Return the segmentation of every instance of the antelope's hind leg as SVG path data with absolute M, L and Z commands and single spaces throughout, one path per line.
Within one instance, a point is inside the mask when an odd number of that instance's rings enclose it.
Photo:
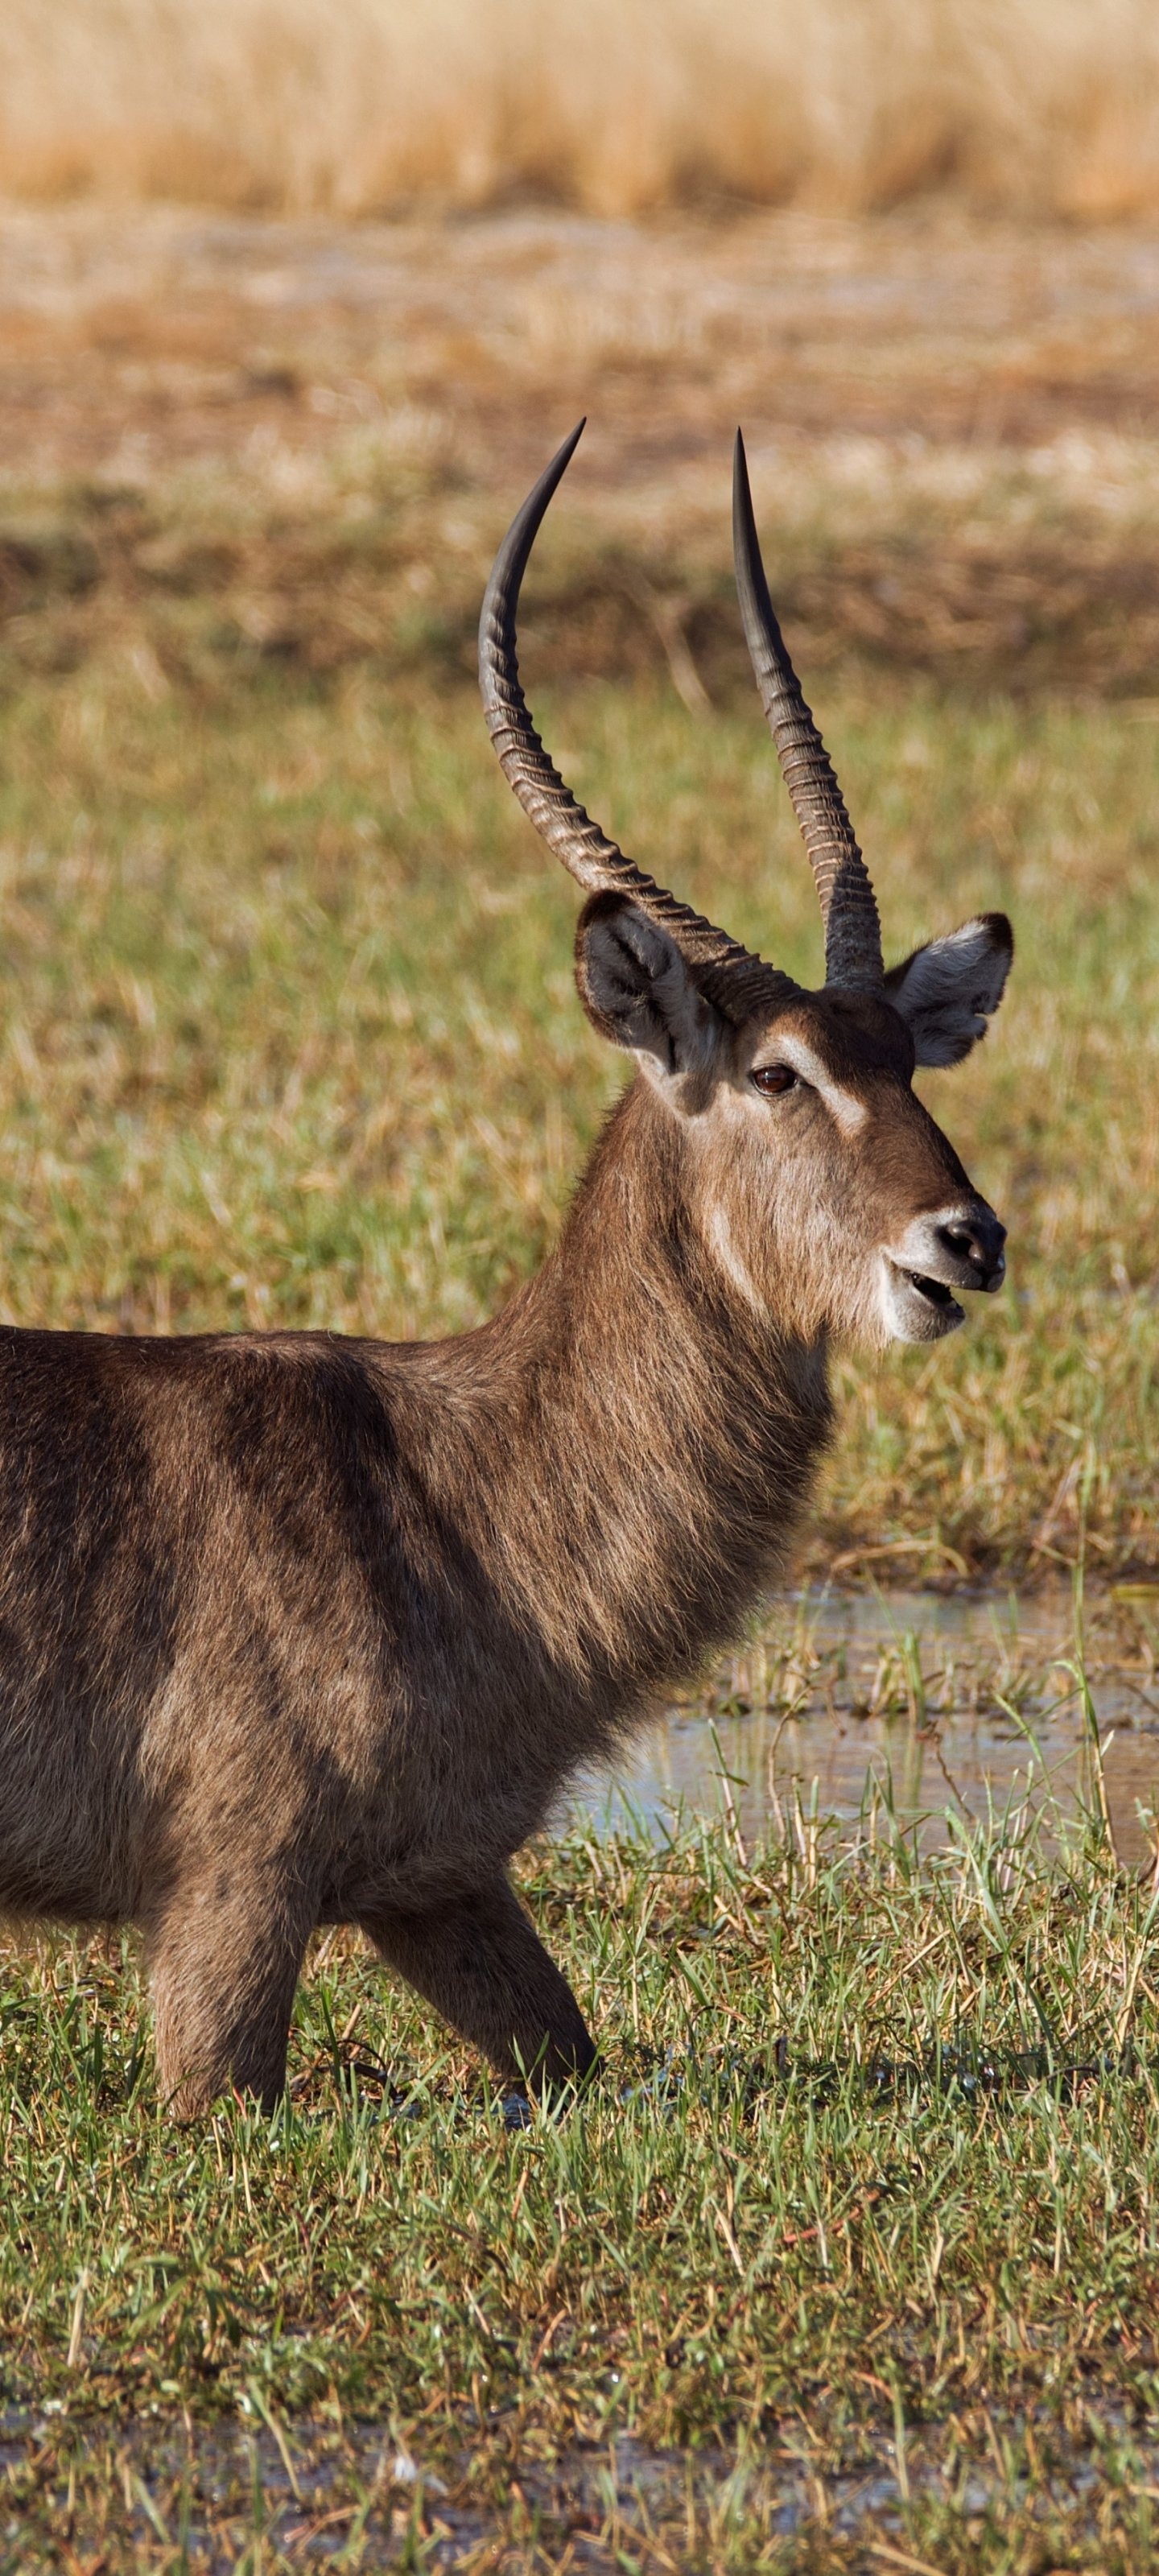
M 420 1913 L 392 1913 L 363 1918 L 363 1924 L 389 1965 L 421 1993 L 459 2035 L 480 2050 L 503 2080 L 550 2089 L 579 2080 L 594 2065 L 596 2050 L 570 1987 L 548 1954 L 507 1880 L 499 1877 L 489 1889 Z
M 296 1986 L 317 1910 L 285 1876 L 217 1867 L 193 1879 L 182 1879 L 167 1896 L 163 1909 L 146 1929 L 155 2018 L 155 2044 L 161 2095 L 182 2119 L 202 2116 L 230 2088 L 257 2096 L 264 2110 L 272 2110 L 284 2088 L 289 2029 Z

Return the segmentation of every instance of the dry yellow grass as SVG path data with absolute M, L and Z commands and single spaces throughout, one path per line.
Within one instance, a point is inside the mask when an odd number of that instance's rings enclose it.
M 548 0 L 329 0 L 7 0 L 0 21 L 0 187 L 42 195 L 84 189 L 359 214 L 430 196 L 466 208 L 530 188 L 604 212 L 635 212 L 699 192 L 856 208 L 883 204 L 927 185 L 951 182 L 976 200 L 1048 211 L 1115 215 L 1159 203 L 1159 16 L 1150 0 L 814 0 L 804 12 L 787 0 L 590 0 L 583 10 Z

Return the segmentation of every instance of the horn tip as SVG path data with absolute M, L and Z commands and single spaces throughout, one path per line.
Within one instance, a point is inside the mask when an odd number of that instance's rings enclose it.
M 746 521 L 752 517 L 751 490 L 745 445 L 742 431 L 738 425 L 734 446 L 733 477 L 734 525 L 736 512 L 741 512 Z
M 586 413 L 563 441 L 552 458 L 541 479 L 549 488 L 548 497 L 554 492 L 571 462 L 587 423 Z

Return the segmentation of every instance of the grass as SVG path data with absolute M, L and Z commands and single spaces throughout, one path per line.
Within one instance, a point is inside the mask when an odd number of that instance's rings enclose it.
M 473 2064 L 344 1936 L 316 1945 L 299 1997 L 290 2107 L 271 2128 L 236 2104 L 188 2132 L 159 2117 L 134 1944 L 44 1937 L 0 1944 L 0 2571 L 350 2566 L 523 2570 L 1146 2570 L 1155 2560 L 1156 2048 L 1153 1888 L 1122 1871 L 1094 1823 L 1059 1852 L 1013 1809 L 919 1862 L 880 1792 L 845 1841 L 790 1797 L 768 1843 L 730 1821 L 649 1844 L 576 1835 L 526 1857 L 526 1893 L 608 2046 L 605 2081 L 563 2120 L 510 2129 Z M 524 657 L 537 709 L 579 792 L 647 865 L 807 979 L 820 964 L 814 898 L 725 602 L 722 412 L 735 401 L 712 317 L 735 241 L 599 242 L 600 288 L 520 286 L 520 224 L 460 247 L 435 359 L 421 319 L 388 331 L 398 281 L 379 241 L 374 327 L 322 328 L 333 239 L 217 226 L 202 310 L 189 231 L 163 309 L 153 273 L 170 236 L 151 218 L 128 305 L 107 303 L 130 233 L 82 234 L 54 218 L 51 311 L 8 412 L 22 461 L 0 518 L 0 1317 L 118 1331 L 298 1323 L 405 1336 L 461 1329 L 492 1309 L 543 1252 L 621 1068 L 586 1029 L 570 979 L 575 900 L 501 787 L 466 672 L 482 573 L 515 476 L 505 348 L 524 350 L 529 472 L 571 334 L 617 432 L 536 559 Z M 1150 440 L 1055 437 L 1068 381 L 1041 316 L 1078 298 L 1070 256 L 1037 247 L 1041 339 L 1018 377 L 1015 290 L 991 368 L 1022 387 L 1002 453 L 972 443 L 990 286 L 979 232 L 955 287 L 961 342 L 853 326 L 871 291 L 785 336 L 798 425 L 758 466 L 780 598 L 878 880 L 891 954 L 981 905 L 1007 904 L 1020 944 L 1010 997 L 984 1050 L 926 1094 L 1011 1226 L 1012 1287 L 936 1353 L 838 1360 L 839 1433 L 805 1556 L 857 1579 L 1053 1575 L 1085 1553 L 1099 1650 L 1149 1688 L 1155 1661 L 1157 849 Z M 1046 1643 L 933 1662 L 907 1624 L 871 1670 L 803 1634 L 750 1642 L 708 1693 L 724 1728 L 742 1706 L 800 1718 L 795 1764 L 822 1703 L 930 1729 L 998 1696 L 1035 1725 L 1061 1686 Z M 862 256 L 919 315 L 954 246 L 897 230 Z M 1112 411 L 1140 353 L 1111 320 L 1083 340 L 1082 402 Z M 957 388 L 944 448 L 898 449 L 923 385 Z M 657 390 L 690 439 L 635 484 L 621 461 L 648 436 Z M 853 230 L 796 239 L 798 322 Z M 878 422 L 874 457 L 808 456 L 812 420 Z M 791 235 L 745 231 L 726 327 Z M 277 242 L 285 309 L 224 298 L 222 264 L 260 283 Z M 778 346 L 774 295 L 755 336 L 746 406 Z M 372 425 L 348 436 L 320 406 L 349 385 Z M 429 284 L 448 263 L 433 231 L 413 254 Z M 454 296 L 483 316 L 469 345 L 451 331 Z M 316 302 L 292 321 L 299 252 Z M 44 465 L 58 432 L 75 479 Z
M 1 800 L 0 1311 L 17 1322 L 153 1329 L 294 1323 L 399 1336 L 461 1329 L 487 1313 L 542 1254 L 621 1067 L 588 1033 L 570 984 L 573 903 L 495 775 L 473 694 L 421 680 L 386 688 L 363 670 L 327 686 L 247 664 L 226 640 L 213 674 L 177 688 L 109 652 L 60 679 L 30 678 L 3 711 Z M 1012 1287 L 944 1350 L 838 1363 L 842 1425 L 821 1508 L 823 1548 L 913 1547 L 910 1568 L 1032 1566 L 1072 1559 L 1081 1505 L 1093 1559 L 1118 1575 L 1155 1564 L 1155 1039 L 1159 944 L 1153 793 L 1156 729 L 1126 708 L 964 699 L 851 675 L 826 689 L 825 722 L 877 876 L 892 950 L 987 903 L 1010 907 L 1020 943 L 1013 988 L 988 1047 L 961 1073 L 927 1078 L 926 1095 L 1011 1227 Z M 702 722 L 647 676 L 632 688 L 574 683 L 542 709 L 581 794 L 667 880 L 808 980 L 818 971 L 814 898 L 756 706 L 745 697 Z
M 1010 1821 L 920 1870 L 880 1804 L 853 1849 L 799 1811 L 785 1842 L 743 1852 L 726 1823 L 666 1849 L 576 1840 L 529 1859 L 527 1893 L 610 2050 L 605 2084 L 564 2119 L 511 2133 L 473 2066 L 344 1938 L 317 1949 L 299 1999 L 292 2105 L 271 2130 L 239 2105 L 184 2133 L 159 2117 L 133 1944 L 26 1940 L 0 1953 L 1 2569 L 278 2569 L 319 2562 L 483 2570 L 626 2569 L 1147 2570 L 1155 2550 L 1156 2018 L 1152 1900 L 1095 1839 L 1062 1870 Z M 499 785 L 473 700 L 453 681 L 256 667 L 229 637 L 172 679 L 99 637 L 71 672 L 25 672 L 3 711 L 0 1302 L 10 1319 L 145 1330 L 279 1321 L 396 1333 L 458 1329 L 489 1309 L 542 1251 L 619 1070 L 588 1035 L 569 981 L 573 907 Z M 944 1351 L 839 1363 L 840 1434 L 811 1548 L 875 1570 L 1048 1569 L 1079 1550 L 1115 1578 L 1155 1567 L 1154 727 L 1118 706 L 988 699 L 848 668 L 826 690 L 826 724 L 878 875 L 892 948 L 982 902 L 1009 901 L 1021 939 L 1012 1000 L 977 1063 L 928 1091 L 1013 1226 L 1013 1286 Z M 817 970 L 814 902 L 754 706 L 728 698 L 709 722 L 648 673 L 629 686 L 559 678 L 542 711 L 580 790 L 647 860 L 804 975 Z M 913 2084 L 865 2077 L 875 2058 L 914 2065 Z
M 359 214 L 427 197 L 468 209 L 527 190 L 617 215 L 708 194 L 867 207 L 947 184 L 976 201 L 1098 215 L 1155 205 L 1159 168 L 1159 66 L 1153 17 L 1143 0 L 1092 0 L 1070 11 L 1021 0 L 996 9 L 943 0 L 821 0 L 804 16 L 753 0 L 673 0 L 659 13 L 644 0 L 597 0 L 581 16 L 551 0 L 526 13 L 505 0 L 430 0 L 408 11 L 392 0 L 350 0 L 338 17 L 319 0 L 200 0 L 9 0 L 0 36 L 0 181 L 36 194 L 86 189 Z
M 379 413 L 371 429 L 339 438 L 326 457 L 273 451 L 134 485 L 104 474 L 11 493 L 0 529 L 0 682 L 69 674 L 95 658 L 128 661 L 144 693 L 207 688 L 269 667 L 326 684 L 357 670 L 391 683 L 473 678 L 479 599 L 516 479 L 497 454 L 484 478 L 451 420 L 414 413 L 388 380 L 396 351 L 368 366 L 362 392 Z M 761 457 L 756 480 L 780 609 L 812 678 L 856 660 L 976 695 L 1105 694 L 1148 703 L 1159 644 L 1154 439 L 1085 456 L 1073 489 L 1059 455 L 989 454 L 980 472 L 958 452 L 901 466 L 889 452 L 842 483 L 831 459 Z M 724 547 L 729 441 L 722 427 L 692 489 L 592 490 L 591 465 L 608 475 L 607 439 L 598 432 L 537 559 L 524 622 L 539 672 L 557 680 L 666 678 L 693 716 L 753 691 Z M 287 366 L 299 403 L 312 389 Z M 234 384 L 246 384 L 233 348 Z
M 1117 1877 L 1092 1825 L 1060 1874 L 1000 1824 L 919 1867 L 879 1801 L 844 1845 L 798 1813 L 786 1839 L 748 1855 L 725 1827 L 678 1835 L 666 1849 L 575 1839 L 531 1860 L 526 1892 L 605 2039 L 604 2081 L 569 2114 L 512 2131 L 472 2067 L 345 1935 L 327 1940 L 300 1995 L 291 2102 L 272 2128 L 238 2105 L 184 2134 L 155 2112 L 135 1967 L 117 1945 L 61 1943 L 4 1962 L 0 2283 L 5 2335 L 0 2567 L 296 2568 L 337 2547 L 344 2567 L 827 2569 L 931 2563 L 939 2570 L 1149 2567 L 1155 2543 L 1156 1998 L 1150 1978 L 1155 1896 Z

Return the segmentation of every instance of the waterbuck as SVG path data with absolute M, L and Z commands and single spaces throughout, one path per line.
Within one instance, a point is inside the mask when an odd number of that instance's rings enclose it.
M 742 615 L 760 692 L 815 875 L 825 930 L 826 984 L 812 993 L 741 947 L 640 872 L 575 803 L 535 734 L 518 679 L 515 610 L 534 535 L 576 445 L 577 430 L 530 493 L 498 556 L 481 615 L 480 674 L 487 721 L 505 776 L 540 834 L 587 893 L 575 943 L 579 995 L 596 1030 L 631 1055 L 635 1071 L 596 1144 L 555 1251 L 498 1316 L 461 1338 L 407 1346 L 280 1332 L 168 1339 L 0 1330 L 0 1905 L 9 1915 L 139 1924 L 151 1969 L 160 2087 L 182 2116 L 198 2115 L 231 2083 L 273 2103 L 283 2083 L 294 1989 L 313 1927 L 351 1922 L 505 2079 L 573 2080 L 594 2058 L 581 2012 L 509 1884 L 508 1863 L 579 1764 L 610 1754 L 666 1690 L 730 1640 L 778 1570 L 831 1426 L 825 1364 L 830 1336 L 932 1343 L 963 1320 L 956 1292 L 1001 1284 L 1004 1230 L 910 1086 L 914 1068 L 964 1058 L 999 1002 L 1013 947 L 1002 915 L 975 918 L 884 973 L 875 898 L 831 767 L 796 680 L 767 594 L 739 438 L 733 527 Z

